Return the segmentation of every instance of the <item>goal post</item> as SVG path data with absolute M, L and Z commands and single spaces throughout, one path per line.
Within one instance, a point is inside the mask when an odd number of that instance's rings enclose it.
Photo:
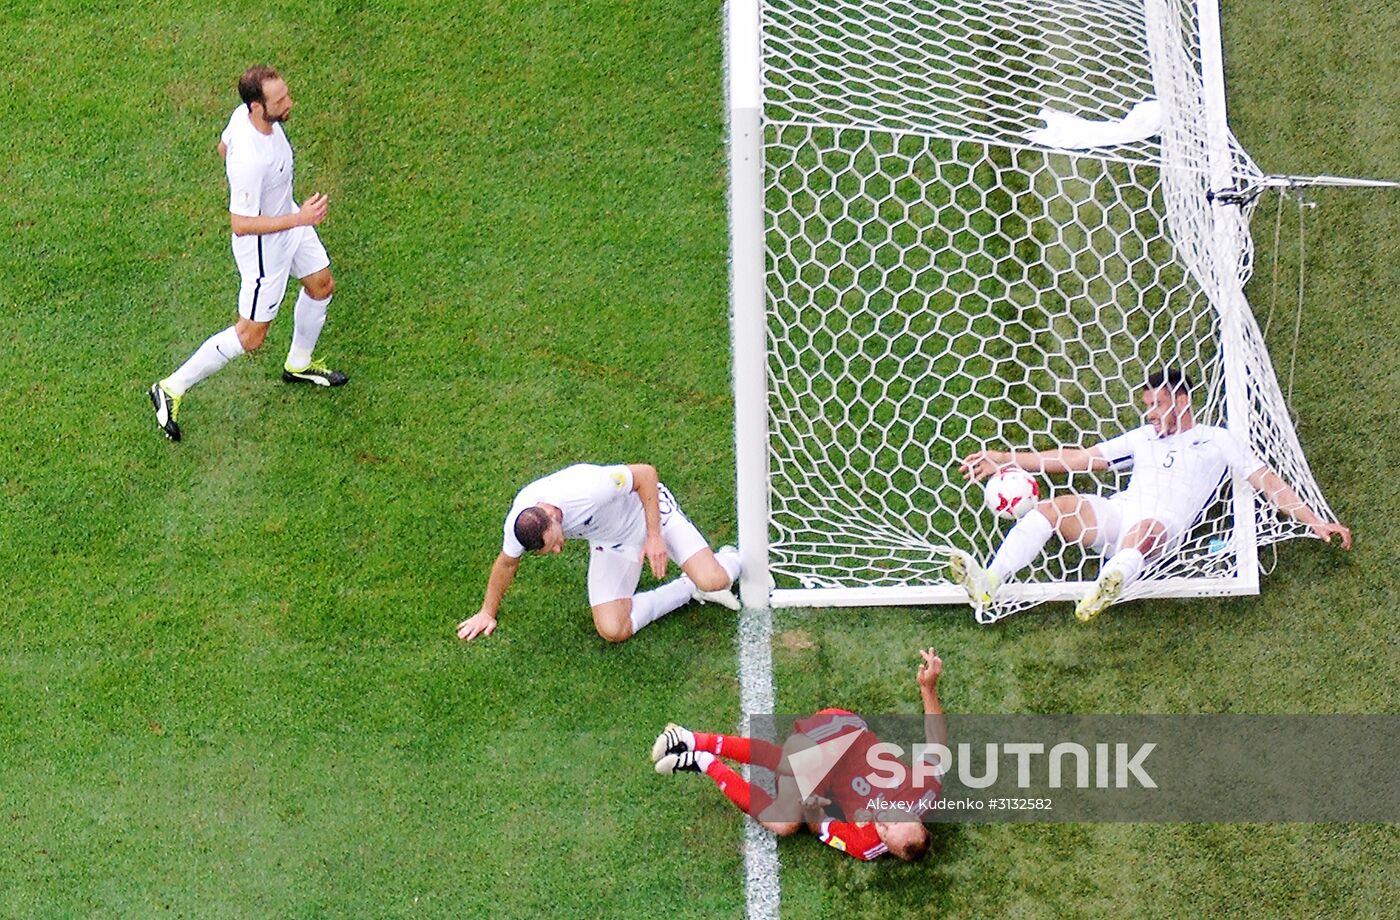
M 728 0 L 725 31 L 730 175 L 731 294 L 739 535 L 745 570 L 740 590 L 747 606 L 916 604 L 966 601 L 944 570 L 953 549 L 987 559 L 1005 533 L 957 471 L 957 459 L 983 446 L 1024 449 L 1095 443 L 1142 423 L 1136 395 L 1150 372 L 1176 366 L 1196 380 L 1195 416 L 1235 432 L 1320 514 L 1333 517 L 1308 467 L 1243 289 L 1252 265 L 1248 202 L 1216 200 L 1211 191 L 1259 182 L 1261 174 L 1228 131 L 1216 0 Z M 1227 480 L 1171 553 L 1155 561 L 1125 597 L 1257 593 L 1260 546 L 1309 532 L 1262 501 L 1246 483 Z M 1036 564 L 1001 589 L 987 622 L 1041 601 L 1082 596 L 1097 575 L 1098 556 L 1052 541 Z M 1042 487 L 1108 494 L 1126 483 L 1120 473 L 1041 478 Z
M 768 607 L 768 457 L 765 277 L 763 193 L 763 158 L 760 23 L 760 0 L 729 0 L 726 6 L 725 39 L 728 126 L 731 324 L 735 402 L 736 484 L 738 535 L 743 573 L 739 587 L 742 602 L 750 608 Z
M 1240 267 L 1250 246 L 1247 223 L 1239 208 L 1210 199 L 1216 235 L 1214 252 L 1235 254 L 1234 273 L 1220 273 L 1224 280 L 1216 296 L 1228 318 L 1224 359 L 1227 382 L 1227 420 L 1230 430 L 1245 443 L 1250 443 L 1248 400 L 1247 360 L 1244 353 L 1245 320 L 1250 314 L 1243 287 L 1248 273 Z M 1207 157 L 1210 189 L 1233 187 L 1234 177 L 1224 84 L 1223 48 L 1217 0 L 1198 0 L 1196 5 L 1200 39 L 1202 100 L 1209 146 Z M 1240 546 L 1235 577 L 1244 592 L 1258 593 L 1259 568 L 1253 504 L 1257 499 L 1248 482 L 1234 482 L 1233 512 L 1236 542 Z

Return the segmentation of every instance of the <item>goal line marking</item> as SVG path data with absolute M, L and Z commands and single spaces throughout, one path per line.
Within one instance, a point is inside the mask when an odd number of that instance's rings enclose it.
M 750 714 L 773 714 L 775 705 L 772 671 L 772 609 L 746 607 L 740 615 L 738 642 L 738 671 L 740 690 L 740 732 L 746 734 L 751 730 L 747 724 Z M 780 901 L 779 863 L 776 837 L 750 817 L 745 822 L 745 838 L 744 857 L 746 914 L 747 920 L 778 920 Z M 744 769 L 745 779 L 752 779 L 747 764 Z

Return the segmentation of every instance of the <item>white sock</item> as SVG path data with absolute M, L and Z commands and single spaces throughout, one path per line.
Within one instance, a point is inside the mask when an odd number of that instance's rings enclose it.
M 1112 556 L 1102 569 L 1106 571 L 1111 568 L 1118 569 L 1123 575 L 1123 582 L 1124 588 L 1137 579 L 1145 566 L 1145 557 L 1139 550 L 1130 548 L 1121 550 Z
M 315 346 L 326 321 L 328 305 L 333 297 L 317 300 L 311 298 L 303 287 L 299 293 L 294 310 L 294 330 L 286 364 L 294 370 L 302 370 L 310 364 Z
M 1054 530 L 1053 524 L 1038 510 L 1033 510 L 1017 522 L 1005 539 L 988 568 L 989 572 L 1002 584 L 1009 577 L 1028 565 L 1038 556 Z
M 632 600 L 632 607 L 630 616 L 633 634 L 655 621 L 683 606 L 691 600 L 694 585 L 686 575 L 649 591 L 635 595 Z
M 739 578 L 742 572 L 740 557 L 737 551 L 732 550 L 715 553 L 716 559 L 729 575 L 731 584 Z
M 191 357 L 172 374 L 161 382 L 170 393 L 181 397 L 188 389 L 221 369 L 232 359 L 243 354 L 244 350 L 234 327 L 230 326 L 206 339 Z

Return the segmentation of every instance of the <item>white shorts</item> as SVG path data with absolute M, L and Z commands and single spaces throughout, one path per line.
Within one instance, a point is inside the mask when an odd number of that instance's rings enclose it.
M 253 321 L 266 322 L 275 318 L 285 295 L 289 277 L 304 278 L 329 266 L 328 255 L 313 226 L 299 226 L 277 234 L 251 235 L 233 238 L 233 248 L 241 279 L 238 306 L 239 317 Z
M 1176 542 L 1184 533 L 1189 522 L 1180 522 L 1175 516 L 1162 514 L 1159 509 L 1151 509 L 1120 493 L 1107 498 L 1099 495 L 1085 496 L 1093 511 L 1096 523 L 1096 537 L 1092 544 L 1094 550 L 1110 556 L 1117 552 L 1123 537 L 1134 525 L 1144 520 L 1156 520 L 1166 527 L 1166 545 Z
M 592 544 L 588 574 L 589 604 L 593 606 L 633 596 L 641 575 L 643 543 L 639 541 L 614 544 Z M 658 494 L 662 533 L 670 560 L 682 565 L 698 552 L 708 548 L 708 542 L 684 513 L 664 485 L 658 485 Z

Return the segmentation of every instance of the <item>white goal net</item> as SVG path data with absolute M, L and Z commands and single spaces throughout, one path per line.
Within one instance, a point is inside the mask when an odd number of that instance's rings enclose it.
M 1142 424 L 1137 394 L 1151 371 L 1179 367 L 1196 380 L 1195 417 L 1238 433 L 1321 515 L 1333 517 L 1308 468 L 1243 288 L 1251 265 L 1248 206 L 1214 200 L 1211 193 L 1260 175 L 1226 126 L 1216 0 L 990 0 L 731 0 L 729 35 L 737 441 L 745 601 L 780 606 L 964 601 L 945 569 L 951 548 L 988 559 L 1008 526 L 982 510 L 981 490 L 958 473 L 958 458 L 980 448 L 1031 449 L 1092 444 Z M 1175 549 L 1156 561 L 1126 596 L 1232 594 L 1258 591 L 1258 547 L 1307 532 L 1229 476 Z M 1100 557 L 1053 539 L 1037 562 L 1004 588 L 982 618 L 994 620 L 1035 602 L 1081 596 L 1098 573 Z M 1042 490 L 1110 493 L 1126 483 L 1112 473 L 1039 478 Z

